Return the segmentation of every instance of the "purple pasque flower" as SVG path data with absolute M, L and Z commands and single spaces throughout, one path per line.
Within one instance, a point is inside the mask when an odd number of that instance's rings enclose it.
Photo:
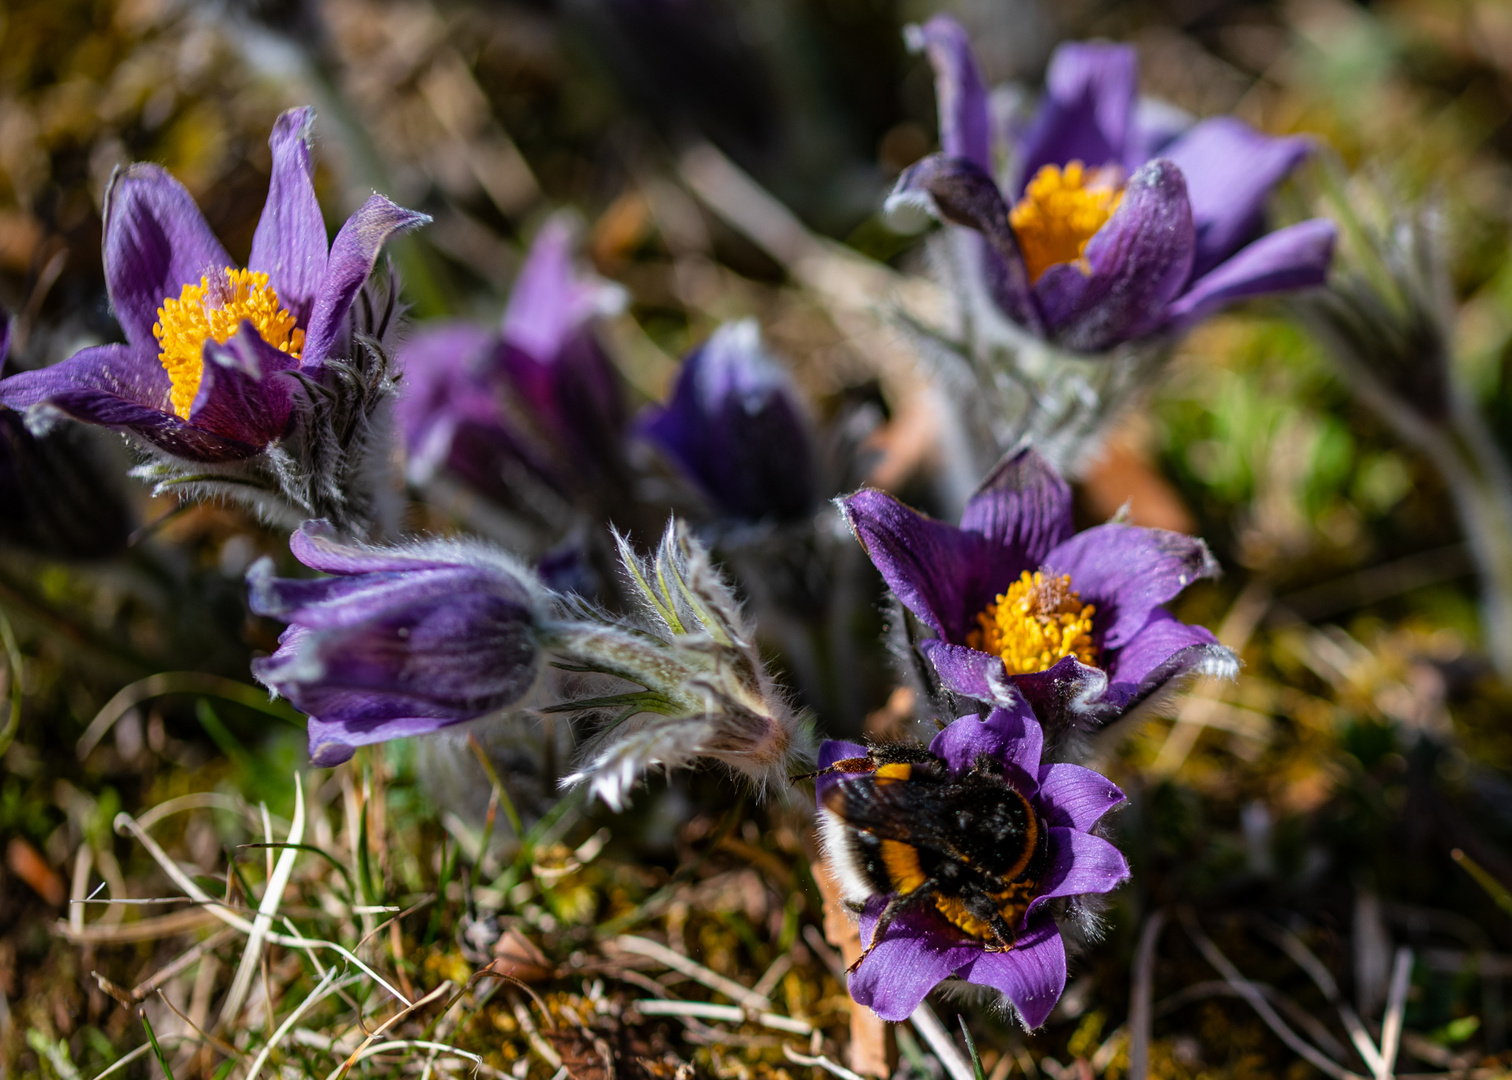
M 559 216 L 548 221 L 537 234 L 511 293 L 501 326 L 496 330 L 463 321 L 442 322 L 420 330 L 399 351 L 404 381 L 395 413 L 407 447 L 411 480 L 423 484 L 444 467 L 483 492 L 498 493 L 507 486 L 505 477 L 521 466 L 558 487 L 580 488 L 585 478 L 614 472 L 626 412 L 618 377 L 593 332 L 596 318 L 619 310 L 625 298 L 620 288 L 578 273 L 572 262 L 573 237 L 567 220 Z
M 873 934 L 883 910 L 896 894 L 877 894 L 858 866 L 847 865 L 844 820 L 826 804 L 858 775 L 845 772 L 821 773 L 815 786 L 828 863 L 850 902 L 861 906 L 860 934 L 863 945 L 872 945 L 849 978 L 850 995 L 888 1021 L 907 1019 L 936 985 L 952 976 L 1001 991 L 1030 1030 L 1043 1024 L 1064 989 L 1067 974 L 1065 947 L 1050 902 L 1111 891 L 1131 876 L 1125 858 L 1111 843 L 1089 832 L 1106 812 L 1124 801 L 1124 794 L 1104 776 L 1074 764 L 1042 764 L 1043 731 L 1030 708 L 1021 701 L 1013 706 L 996 708 L 983 720 L 972 714 L 956 720 L 937 735 L 928 748 L 957 777 L 984 768 L 1001 777 L 1029 802 L 1038 828 L 1048 835 L 1042 868 L 1030 879 L 1011 949 L 989 948 L 987 941 L 961 930 L 947 906 L 920 901 L 903 909 L 873 942 Z M 866 758 L 868 751 L 857 744 L 829 741 L 821 747 L 818 764 L 821 771 L 847 759 Z M 899 837 L 873 834 L 885 842 Z
M 639 432 L 670 458 L 696 484 L 710 503 L 728 517 L 747 521 L 799 519 L 812 510 L 816 495 L 815 457 L 809 425 L 799 393 L 787 371 L 764 349 L 758 325 L 753 318 L 725 324 L 686 356 L 668 404 L 649 408 L 639 422 Z
M 349 759 L 358 746 L 435 731 L 497 711 L 522 698 L 534 683 L 541 661 L 535 630 L 552 600 L 530 571 L 508 555 L 482 544 L 441 539 L 384 548 L 340 539 L 325 522 L 306 522 L 290 539 L 290 550 L 303 564 L 332 576 L 315 579 L 274 578 L 270 560 L 260 560 L 249 573 L 251 610 L 289 622 L 273 655 L 253 662 L 253 676 L 308 715 L 310 755 L 315 765 L 330 766 Z
M 116 171 L 105 196 L 104 269 L 111 304 L 127 342 L 86 348 L 60 364 L 0 380 L 0 404 L 42 416 L 58 413 L 133 435 L 176 457 L 201 463 L 251 459 L 286 434 L 295 410 L 296 373 L 315 375 L 327 359 L 341 356 L 349 347 L 349 312 L 388 237 L 430 220 L 374 194 L 346 222 L 330 244 L 312 183 L 311 131 L 314 110 L 304 107 L 283 112 L 270 135 L 273 164 L 268 196 L 245 269 L 236 267 L 183 185 L 156 164 L 135 164 Z
M 1071 492 L 1065 481 L 1031 447 L 1005 457 L 966 504 L 959 527 L 932 520 L 880 491 L 864 490 L 838 501 L 851 528 L 895 596 L 936 635 L 919 643 L 947 690 L 992 704 L 1010 706 L 1022 695 L 1055 733 L 1081 717 L 1103 722 L 1146 700 L 1178 676 L 1195 672 L 1227 676 L 1237 672 L 1237 659 L 1205 628 L 1179 622 L 1163 605 L 1196 580 L 1216 575 L 1218 567 L 1202 540 L 1171 531 L 1110 523 L 1073 533 Z
M 1024 131 L 1003 145 L 1014 173 L 1003 187 L 994 179 L 996 143 L 986 94 L 964 28 L 946 15 L 911 29 L 910 42 L 928 53 L 936 74 L 942 152 L 919 161 L 901 176 L 889 205 L 921 203 L 943 220 L 975 230 L 982 285 L 1004 314 L 1024 329 L 1070 350 L 1094 354 L 1146 335 L 1181 332 L 1230 301 L 1324 283 L 1336 236 L 1332 222 L 1316 218 L 1259 237 L 1267 194 L 1311 151 L 1309 139 L 1266 137 L 1231 116 L 1205 119 L 1176 137 L 1140 121 L 1137 98 L 1137 58 L 1132 47 L 1101 43 L 1065 43 L 1052 56 L 1040 109 Z

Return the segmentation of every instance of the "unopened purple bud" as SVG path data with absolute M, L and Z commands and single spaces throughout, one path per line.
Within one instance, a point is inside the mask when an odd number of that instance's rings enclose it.
M 731 517 L 746 520 L 794 520 L 812 510 L 815 497 L 815 464 L 811 433 L 798 392 L 787 372 L 764 348 L 754 319 L 724 325 L 686 357 L 669 403 L 650 410 L 641 422 L 640 430 L 684 471 L 719 510 Z

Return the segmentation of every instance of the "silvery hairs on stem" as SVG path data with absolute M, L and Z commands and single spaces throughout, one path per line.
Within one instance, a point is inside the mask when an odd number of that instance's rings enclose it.
M 201 500 L 222 499 L 247 505 L 268 523 L 292 529 L 304 520 L 324 519 L 344 534 L 356 536 L 390 532 L 397 523 L 397 477 L 392 474 L 392 404 L 398 389 L 397 370 L 392 358 L 393 340 L 403 315 L 399 281 L 386 259 L 369 278 L 352 305 L 344 355 L 328 357 L 315 372 L 294 371 L 275 376 L 295 380 L 293 414 L 284 437 L 266 445 L 262 453 L 244 460 L 209 463 L 184 460 L 152 447 L 148 460 L 131 471 L 133 476 L 153 485 L 154 493 Z
M 947 421 L 969 444 L 976 474 L 985 474 L 1002 455 L 1023 444 L 1033 444 L 1060 473 L 1077 477 L 1096 459 L 1103 441 L 1121 415 L 1153 385 L 1171 355 L 1174 338 L 1159 334 L 1118 344 L 1104 354 L 1075 353 L 1031 334 L 1006 318 L 988 293 L 977 236 L 949 226 L 929 238 L 927 252 L 931 273 L 954 301 L 950 327 L 931 326 L 899 308 L 891 315 L 912 342 L 956 414 Z M 886 210 L 901 226 L 918 225 L 919 207 L 894 198 Z
M 631 618 L 615 619 L 577 602 L 570 618 L 544 629 L 542 640 L 564 670 L 599 673 L 637 685 L 639 689 L 565 702 L 549 710 L 606 716 L 603 726 L 585 748 L 576 771 L 562 782 L 567 786 L 588 783 L 590 792 L 615 810 L 621 809 L 638 778 L 653 767 L 680 768 L 710 757 L 750 780 L 760 792 L 775 784 L 780 789 L 795 761 L 812 759 L 811 731 L 764 665 L 736 597 L 702 545 L 676 519 L 670 523 L 654 555 L 642 560 L 622 535 L 615 535 L 627 589 L 639 610 Z

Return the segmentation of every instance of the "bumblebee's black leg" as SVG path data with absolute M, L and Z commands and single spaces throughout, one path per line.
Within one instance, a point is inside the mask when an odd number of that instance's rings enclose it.
M 938 884 L 935 879 L 929 878 L 908 893 L 894 895 L 881 912 L 872 932 L 870 941 L 862 953 L 847 969 L 847 973 L 854 973 L 870 953 L 880 942 L 883 935 L 897 915 L 925 899 L 933 896 Z
M 988 925 L 997 941 L 995 945 L 989 944 L 989 948 L 994 949 L 1006 950 L 1012 947 L 1016 940 L 1016 933 L 1012 926 L 1003 916 L 995 900 L 988 894 L 980 894 L 973 896 L 967 896 L 964 902 L 969 913 Z
M 838 772 L 861 773 L 874 771 L 877 763 L 869 755 L 865 757 L 858 757 L 839 760 L 826 768 L 790 777 L 790 782 L 796 782 L 816 778 L 820 776 Z

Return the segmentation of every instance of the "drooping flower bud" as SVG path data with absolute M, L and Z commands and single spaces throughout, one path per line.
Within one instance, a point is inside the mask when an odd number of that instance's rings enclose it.
M 639 424 L 641 433 L 674 461 L 721 514 L 745 521 L 797 519 L 812 510 L 816 496 L 815 458 L 812 435 L 797 388 L 781 365 L 764 348 L 757 323 L 749 319 L 724 325 L 686 356 L 670 400 L 665 406 L 650 408 Z

